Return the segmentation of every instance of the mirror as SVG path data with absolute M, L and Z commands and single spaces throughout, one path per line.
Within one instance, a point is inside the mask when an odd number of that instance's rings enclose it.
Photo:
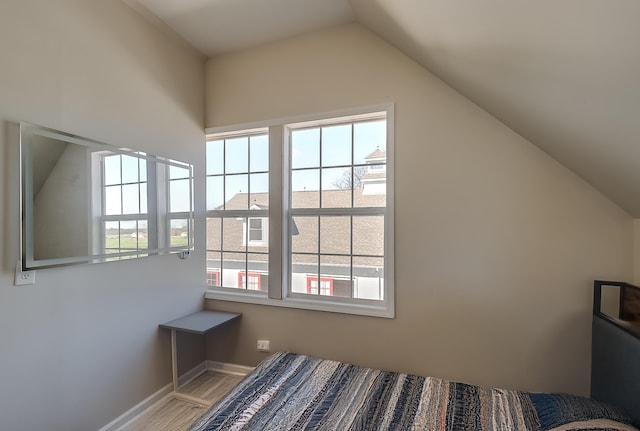
M 82 263 L 91 263 L 189 251 L 193 249 L 193 165 L 115 146 L 28 123 L 20 123 L 22 222 L 22 269 L 26 270 Z

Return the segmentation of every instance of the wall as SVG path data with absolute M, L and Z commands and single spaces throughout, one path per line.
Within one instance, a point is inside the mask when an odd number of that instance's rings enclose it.
M 395 244 L 396 318 L 392 320 L 269 307 L 209 300 L 209 308 L 243 312 L 241 324 L 208 338 L 208 354 L 214 359 L 253 365 L 265 356 L 255 350 L 256 338 L 270 339 L 272 348 L 322 356 L 379 368 L 431 375 L 478 384 L 532 390 L 563 391 L 585 394 L 589 391 L 592 282 L 595 278 L 627 280 L 632 275 L 633 219 L 582 180 L 415 63 L 359 25 L 349 25 L 214 58 L 206 64 L 206 127 L 212 127 L 391 102 L 396 105 Z
M 121 146 L 126 146 L 195 163 L 197 172 L 202 172 L 204 100 L 204 60 L 179 42 L 157 30 L 119 0 L 3 0 L 0 5 L 0 163 L 0 382 L 0 429 L 9 430 L 85 431 L 98 429 L 171 381 L 169 335 L 157 329 L 158 324 L 202 307 L 204 253 L 198 252 L 187 261 L 171 256 L 36 271 L 36 285 L 13 287 L 13 273 L 19 253 L 19 210 L 16 121 L 26 121 Z M 203 180 L 198 180 L 196 193 L 203 195 Z M 199 237 L 204 235 L 204 225 L 198 222 Z

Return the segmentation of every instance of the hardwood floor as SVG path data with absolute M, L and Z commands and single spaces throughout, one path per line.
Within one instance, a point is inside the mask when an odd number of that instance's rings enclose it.
M 186 431 L 195 420 L 206 411 L 208 407 L 204 407 L 178 399 L 165 397 L 146 411 L 133 422 L 122 428 L 118 431 L 143 431 L 147 430 L 160 431 Z M 203 399 L 210 400 L 210 406 L 225 394 L 243 378 L 241 377 L 208 371 L 181 388 L 180 391 Z

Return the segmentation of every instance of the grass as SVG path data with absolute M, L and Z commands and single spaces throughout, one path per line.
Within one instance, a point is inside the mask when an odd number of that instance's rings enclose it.
M 118 248 L 127 250 L 144 249 L 148 248 L 148 242 L 147 238 L 139 238 L 139 239 L 128 237 L 122 237 L 119 242 L 118 238 L 107 238 L 104 246 L 108 249 L 118 249 Z M 173 247 L 180 246 L 188 246 L 188 238 L 180 236 L 172 236 L 169 244 Z

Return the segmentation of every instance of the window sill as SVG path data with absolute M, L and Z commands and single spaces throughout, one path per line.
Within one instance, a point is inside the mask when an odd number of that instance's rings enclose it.
M 245 303 L 269 306 L 300 309 L 318 311 L 338 313 L 385 318 L 395 318 L 395 311 L 393 305 L 385 302 L 377 305 L 346 303 L 338 303 L 330 301 L 324 301 L 316 299 L 307 299 L 298 297 L 281 299 L 276 299 L 268 298 L 265 293 L 238 293 L 231 291 L 222 291 L 209 289 L 205 293 L 205 299 Z

